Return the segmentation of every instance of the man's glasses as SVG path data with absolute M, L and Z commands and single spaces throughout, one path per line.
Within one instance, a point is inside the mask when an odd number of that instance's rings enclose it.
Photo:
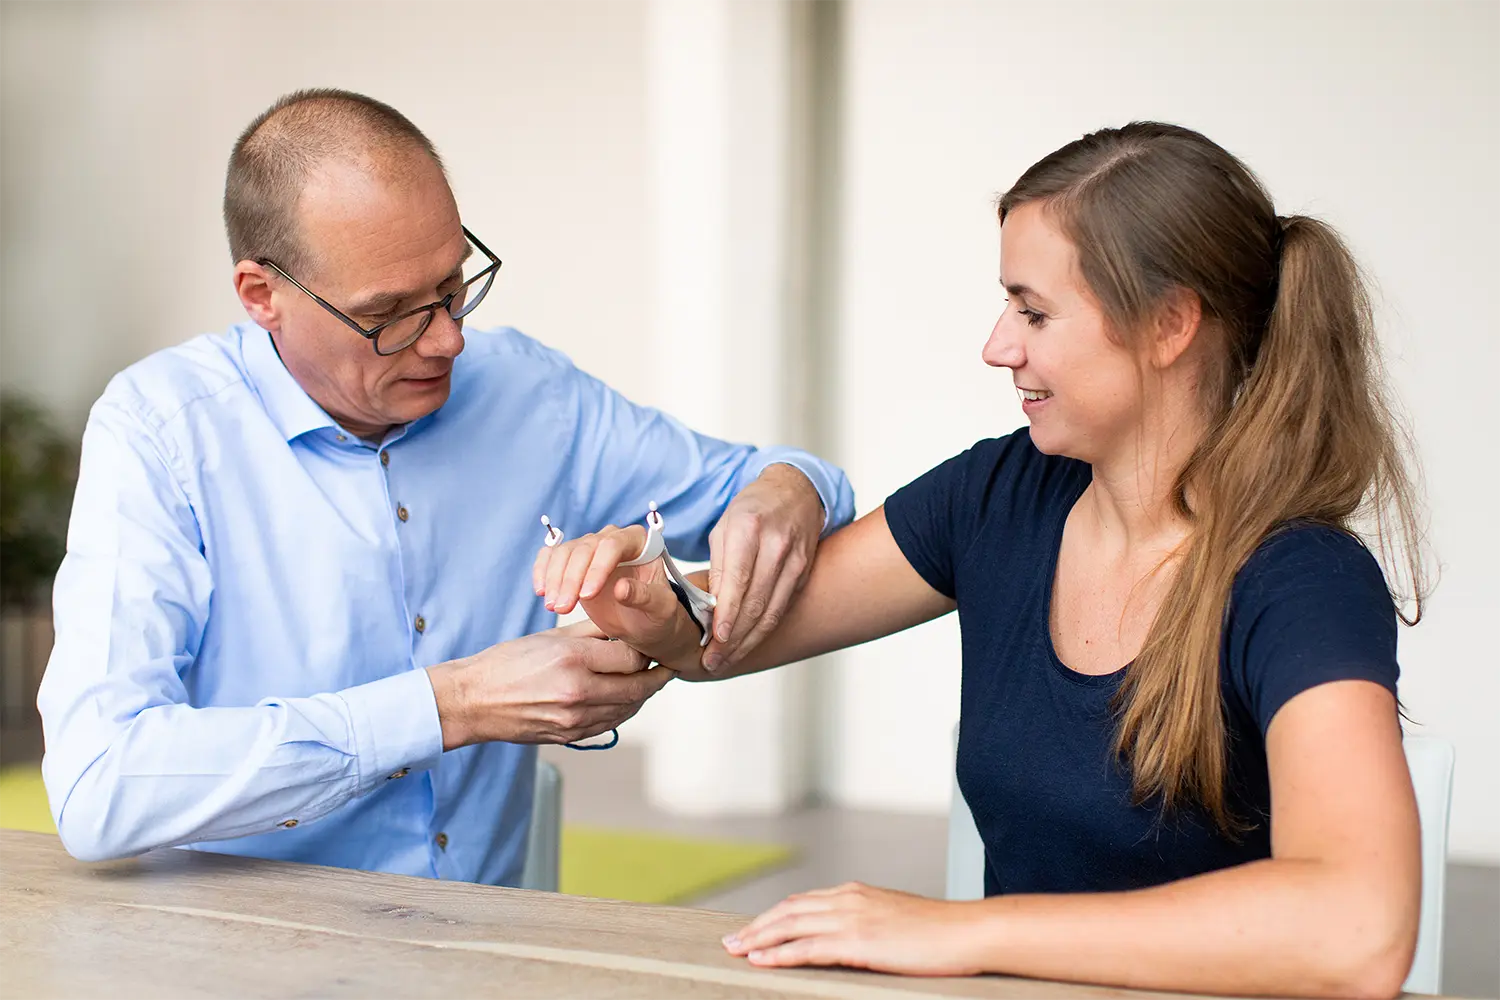
M 464 227 L 462 231 L 468 240 L 488 258 L 489 263 L 452 292 L 437 301 L 409 311 L 369 329 L 365 328 L 321 297 L 307 288 L 273 261 L 264 257 L 256 262 L 262 266 L 271 268 L 360 335 L 370 341 L 378 355 L 387 356 L 398 353 L 416 342 L 426 330 L 440 308 L 456 321 L 460 321 L 478 306 L 489 290 L 502 262 Z

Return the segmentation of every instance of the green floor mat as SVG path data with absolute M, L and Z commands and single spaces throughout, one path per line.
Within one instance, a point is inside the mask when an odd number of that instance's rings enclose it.
M 561 853 L 561 888 L 564 893 L 650 903 L 681 903 L 782 865 L 791 859 L 794 852 L 780 845 L 662 835 L 640 831 L 565 825 Z M 33 765 L 0 768 L 0 828 L 55 833 L 39 768 Z
M 562 840 L 560 882 L 563 893 L 650 903 L 682 903 L 784 864 L 794 856 L 792 850 L 781 845 L 661 835 L 649 832 L 565 825 Z
M 6 767 L 0 770 L 0 828 L 35 832 L 56 833 L 42 780 L 40 769 L 36 765 Z

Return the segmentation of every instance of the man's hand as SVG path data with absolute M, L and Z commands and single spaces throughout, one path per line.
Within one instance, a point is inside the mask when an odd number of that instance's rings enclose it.
M 717 599 L 712 639 L 704 654 L 702 663 L 709 671 L 734 664 L 755 648 L 776 628 L 794 598 L 806 581 L 825 520 L 821 498 L 807 477 L 795 467 L 777 463 L 766 468 L 757 480 L 738 493 L 710 535 L 711 560 L 708 589 Z
M 606 732 L 632 717 L 674 674 L 666 668 L 647 669 L 648 661 L 624 642 L 611 642 L 590 622 L 582 622 L 498 644 L 474 655 L 427 668 L 437 700 L 445 750 L 480 742 L 571 743 Z

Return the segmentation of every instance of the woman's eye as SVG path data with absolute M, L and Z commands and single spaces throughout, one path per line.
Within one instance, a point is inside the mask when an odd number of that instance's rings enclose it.
M 1020 310 L 1020 315 L 1025 317 L 1027 324 L 1033 327 L 1039 327 L 1043 325 L 1046 319 L 1045 315 L 1033 310 L 1024 310 Z

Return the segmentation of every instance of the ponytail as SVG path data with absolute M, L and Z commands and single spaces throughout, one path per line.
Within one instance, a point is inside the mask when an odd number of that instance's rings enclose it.
M 1331 227 L 1310 217 L 1292 216 L 1277 222 L 1283 230 L 1274 302 L 1247 373 L 1227 409 L 1180 472 L 1173 492 L 1177 510 L 1194 525 L 1176 577 L 1117 697 L 1121 712 L 1115 747 L 1132 760 L 1135 794 L 1142 799 L 1159 796 L 1168 808 L 1187 798 L 1200 803 L 1225 832 L 1239 828 L 1225 804 L 1227 741 L 1219 688 L 1222 622 L 1235 577 L 1255 549 L 1275 531 L 1293 521 L 1316 522 L 1350 531 L 1372 517 L 1387 566 L 1403 555 L 1415 600 L 1414 625 L 1421 613 L 1415 506 L 1396 423 L 1383 402 L 1378 374 L 1378 348 L 1368 296 L 1352 255 Z M 1392 539 L 1405 539 L 1404 551 L 1392 550 Z

